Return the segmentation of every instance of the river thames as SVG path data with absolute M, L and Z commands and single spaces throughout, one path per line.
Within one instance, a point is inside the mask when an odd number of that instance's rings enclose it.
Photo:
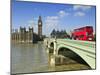
M 67 70 L 65 71 L 73 70 L 88 69 L 89 69 L 88 67 L 82 64 L 80 64 L 75 61 L 71 60 L 68 58 L 66 58 L 68 61 L 75 62 L 71 64 L 70 62 L 66 64 L 60 65 L 53 67 L 52 68 L 49 64 L 50 58 L 49 60 L 50 56 L 47 52 L 47 50 L 46 50 L 44 45 L 43 42 L 39 42 L 35 44 L 26 44 L 12 43 L 11 46 L 11 74 L 15 74 L 26 73 L 32 73 L 41 72 L 56 71 L 62 71 Z

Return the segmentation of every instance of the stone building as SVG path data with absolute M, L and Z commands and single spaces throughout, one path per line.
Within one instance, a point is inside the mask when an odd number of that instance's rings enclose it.
M 28 37 L 30 38 L 28 38 L 31 43 L 33 39 L 33 33 L 34 35 L 33 30 L 33 28 L 31 28 L 29 27 Z
M 72 38 L 70 36 L 66 31 L 67 30 L 61 30 L 61 31 L 53 29 L 50 35 L 51 35 L 52 38 L 56 38 L 54 37 L 59 38 L 70 38 L 68 39 Z
M 21 27 L 19 28 L 19 32 L 15 30 L 15 32 L 12 32 L 11 37 L 12 41 L 21 42 L 26 42 L 31 43 L 39 41 L 42 39 L 42 23 L 41 16 L 39 16 L 38 25 L 38 34 L 34 33 L 34 31 L 33 27 L 29 27 L 27 31 L 25 27 Z
M 26 38 L 26 28 L 24 27 L 25 28 L 20 27 L 20 32 L 19 33 L 20 39 L 18 39 L 22 42 L 24 42 Z
M 17 32 L 15 28 L 15 31 L 11 33 L 12 35 L 11 34 L 11 39 L 17 41 L 20 39 L 20 33 L 19 35 L 18 30 Z

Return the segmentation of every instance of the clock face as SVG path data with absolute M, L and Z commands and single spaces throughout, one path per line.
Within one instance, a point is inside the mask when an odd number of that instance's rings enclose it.
M 41 22 L 39 22 L 39 25 L 41 25 Z

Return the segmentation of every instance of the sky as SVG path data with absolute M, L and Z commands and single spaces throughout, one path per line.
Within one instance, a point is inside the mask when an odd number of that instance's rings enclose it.
M 34 27 L 34 32 L 37 33 L 38 29 L 38 17 L 40 16 L 42 17 L 43 27 L 42 26 L 43 31 L 43 35 L 48 35 L 49 37 L 49 35 L 52 31 L 53 29 L 58 30 L 66 30 L 68 32 L 72 31 L 74 29 L 86 26 L 88 25 L 89 26 L 93 26 L 94 32 L 95 30 L 95 23 L 96 25 L 95 21 L 96 15 L 95 17 L 96 13 L 96 7 L 94 6 L 79 5 L 71 4 L 64 4 L 50 3 L 46 3 L 32 2 L 20 1 L 12 0 L 12 29 L 19 29 L 20 25 L 22 27 L 26 27 L 28 29 L 29 25 L 30 27 Z

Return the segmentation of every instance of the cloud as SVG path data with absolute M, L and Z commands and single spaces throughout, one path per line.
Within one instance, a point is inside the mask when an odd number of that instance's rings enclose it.
M 45 28 L 44 32 L 47 34 L 50 34 L 53 29 L 55 28 L 55 30 L 58 26 L 59 22 L 59 17 L 57 16 L 47 16 L 45 19 L 44 24 L 45 24 L 44 28 Z
M 58 18 L 58 16 L 48 16 L 47 15 L 46 20 L 57 20 Z
M 42 28 L 45 28 L 44 33 L 48 34 L 47 35 L 51 33 L 53 29 L 59 29 L 60 19 L 61 21 L 62 17 L 70 15 L 69 13 L 64 11 L 65 10 L 60 10 L 57 14 L 59 15 L 55 16 L 47 16 L 45 19 L 45 23 L 44 21 L 45 27 Z
M 31 24 L 35 22 L 33 20 L 29 20 L 28 23 Z
M 85 13 L 83 12 L 79 12 L 81 11 L 74 13 L 74 16 L 85 16 Z
M 81 5 L 74 5 L 73 8 L 73 10 L 83 10 L 83 11 L 91 9 L 91 6 Z
M 58 12 L 60 13 L 58 13 L 60 17 L 68 16 L 69 14 L 69 13 L 62 10 L 60 11 Z
M 34 18 L 30 20 L 29 19 L 28 24 L 33 24 L 37 22 L 38 22 L 38 18 Z
M 45 20 L 45 24 L 47 29 L 49 28 L 53 28 L 57 26 L 59 22 L 59 18 L 56 16 L 47 16 Z
M 32 19 L 34 20 L 29 20 L 27 25 L 27 29 L 29 27 L 33 27 L 34 28 L 34 32 L 36 32 L 37 34 L 38 28 L 38 22 L 37 18 Z
M 34 21 L 33 20 L 29 20 L 27 26 L 29 27 L 33 27 L 34 23 Z
M 45 28 L 44 33 L 46 33 L 46 35 L 50 34 L 51 33 L 53 29 L 59 29 L 60 19 L 61 21 L 62 17 L 64 17 L 70 15 L 70 13 L 63 11 L 65 10 L 60 10 L 57 14 L 59 15 L 55 16 L 47 16 L 45 19 L 45 23 L 44 21 L 45 27 L 42 28 Z

